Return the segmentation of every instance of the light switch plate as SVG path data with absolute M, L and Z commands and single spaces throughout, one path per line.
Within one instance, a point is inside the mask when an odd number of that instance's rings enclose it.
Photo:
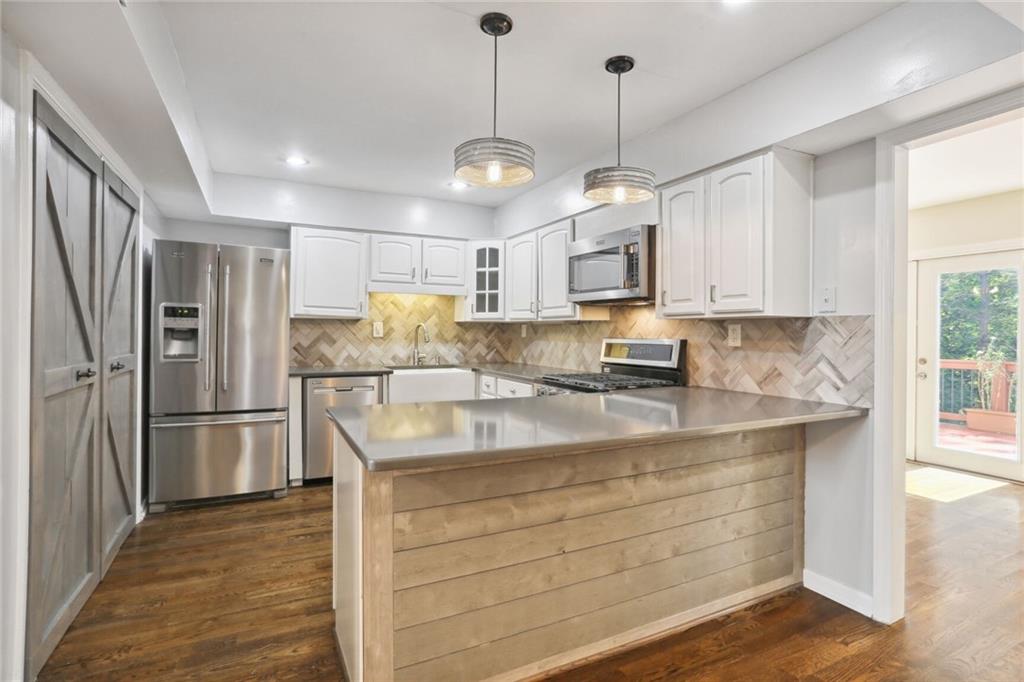
M 383 325 L 383 321 L 374 321 L 372 328 L 372 338 L 382 338 L 384 334 Z
M 820 298 L 818 306 L 818 312 L 823 313 L 832 313 L 836 312 L 836 288 L 831 286 L 830 286 L 820 288 Z
M 741 324 L 737 323 L 727 324 L 728 335 L 727 338 L 727 345 L 730 347 L 741 347 L 742 340 L 741 339 Z

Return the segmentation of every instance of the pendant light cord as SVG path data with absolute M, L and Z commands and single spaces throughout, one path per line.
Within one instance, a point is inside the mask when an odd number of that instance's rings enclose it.
M 617 166 L 621 167 L 621 72 L 617 76 Z
M 497 34 L 494 37 L 493 84 L 493 105 L 492 128 L 492 137 L 497 137 L 496 132 L 497 100 L 498 53 L 497 44 Z

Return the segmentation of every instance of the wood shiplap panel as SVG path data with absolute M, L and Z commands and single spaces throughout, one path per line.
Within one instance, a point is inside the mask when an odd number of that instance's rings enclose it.
M 393 536 L 392 505 L 393 475 L 389 472 L 368 472 L 364 470 L 362 474 L 363 517 L 362 536 L 362 595 L 363 679 L 375 682 L 388 682 L 392 680 L 394 654 L 393 595 L 393 553 L 391 540 Z
M 521 632 L 592 612 L 692 581 L 770 556 L 791 550 L 793 539 L 793 526 L 786 526 L 769 532 L 721 544 L 591 580 L 579 582 L 566 587 L 397 631 L 395 638 L 396 667 L 403 667 L 515 635 Z
M 449 580 L 398 591 L 395 595 L 395 627 L 402 628 L 520 598 L 702 549 L 720 542 L 747 537 L 794 523 L 792 501 L 784 501 L 602 545 Z
M 628 477 L 612 479 L 579 485 L 399 513 L 395 514 L 395 549 L 402 550 L 564 520 L 630 506 L 634 506 L 756 480 L 794 473 L 793 451 L 757 455 Z
M 400 589 L 461 576 L 653 532 L 685 522 L 697 521 L 791 498 L 793 487 L 792 474 L 691 495 L 569 520 L 397 552 L 394 558 L 394 588 Z
M 781 553 L 596 611 L 523 632 L 507 638 L 395 670 L 396 682 L 422 682 L 426 680 L 481 680 L 535 661 L 600 640 L 630 629 L 695 608 L 701 605 L 789 575 L 792 569 L 792 549 Z
M 396 475 L 394 483 L 394 511 L 398 512 L 529 492 L 641 474 L 768 452 L 793 449 L 794 445 L 794 428 L 785 428 L 744 432 L 635 447 L 599 451 L 539 460 L 408 475 Z

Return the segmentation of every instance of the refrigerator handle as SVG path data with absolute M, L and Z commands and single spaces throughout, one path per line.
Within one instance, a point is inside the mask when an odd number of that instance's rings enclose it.
M 227 392 L 229 383 L 228 370 L 228 345 L 229 341 L 228 334 L 228 330 L 230 326 L 229 318 L 230 284 L 230 265 L 226 265 L 224 281 L 223 312 L 224 325 L 222 330 L 223 342 L 223 359 L 220 367 L 223 378 L 223 390 Z
M 212 263 L 208 265 L 208 289 L 206 319 L 206 370 L 204 386 L 204 391 L 210 392 L 211 376 L 213 362 L 212 353 L 211 319 L 213 308 L 213 280 Z

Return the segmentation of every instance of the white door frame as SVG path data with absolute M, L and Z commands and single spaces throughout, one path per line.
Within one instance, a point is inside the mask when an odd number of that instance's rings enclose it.
M 908 316 L 907 177 L 909 149 L 952 136 L 953 129 L 1024 107 L 1024 88 L 1018 87 L 1002 93 L 894 130 L 876 138 L 875 313 L 875 382 L 873 450 L 873 581 L 874 619 L 884 623 L 892 623 L 902 619 L 905 609 L 905 448 L 907 444 L 907 394 L 912 366 L 908 361 Z

